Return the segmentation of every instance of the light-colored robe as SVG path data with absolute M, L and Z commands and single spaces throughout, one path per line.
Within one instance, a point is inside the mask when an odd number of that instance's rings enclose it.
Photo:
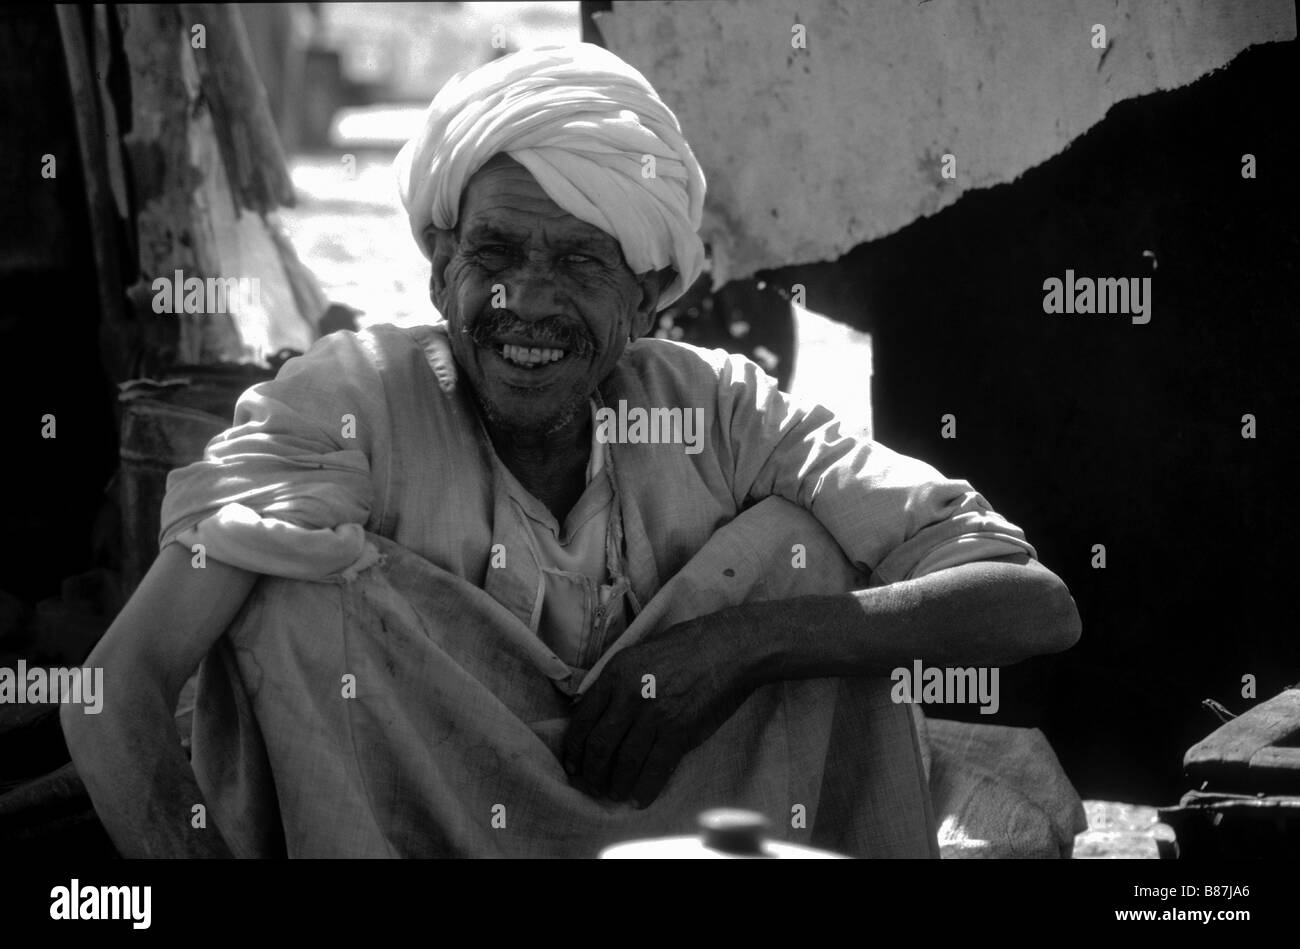
M 194 767 L 217 824 L 239 854 L 255 855 L 591 855 L 617 839 L 690 832 L 696 812 L 714 805 L 748 806 L 768 814 L 777 837 L 863 856 L 933 856 L 934 828 L 910 712 L 889 699 L 889 680 L 844 679 L 778 683 L 759 689 L 725 726 L 685 758 L 656 803 L 645 810 L 591 799 L 569 786 L 556 756 L 570 704 L 614 651 L 666 625 L 738 602 L 848 590 L 1033 548 L 967 484 L 839 428 L 827 409 L 798 406 L 749 360 L 656 339 L 634 343 L 598 395 L 606 405 L 702 408 L 709 425 L 704 452 L 688 455 L 679 444 L 611 444 L 606 470 L 618 498 L 607 541 L 610 575 L 625 582 L 638 616 L 613 642 L 594 609 L 588 629 L 595 666 L 567 666 L 536 636 L 542 583 L 522 522 L 521 486 L 493 454 L 466 392 L 442 393 L 425 359 L 420 331 L 381 326 L 361 334 L 336 333 L 241 398 L 233 428 L 210 444 L 204 460 L 172 474 L 163 511 L 163 544 L 233 502 L 310 530 L 360 523 L 385 560 L 346 584 L 302 581 L 303 564 L 262 581 L 202 670 L 193 744 Z M 506 554 L 506 567 L 489 566 L 495 545 Z M 341 434 L 345 414 L 356 420 L 352 439 Z

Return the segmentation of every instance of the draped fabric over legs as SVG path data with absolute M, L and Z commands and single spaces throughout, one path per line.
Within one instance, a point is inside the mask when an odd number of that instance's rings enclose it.
M 663 586 L 592 670 L 575 670 L 561 662 L 528 628 L 484 591 L 379 535 L 367 536 L 387 558 L 346 586 L 264 577 L 201 670 L 193 740 L 193 765 L 216 824 L 238 855 L 255 856 L 592 856 L 609 843 L 638 837 L 690 833 L 699 810 L 722 805 L 752 808 L 769 816 L 774 837 L 864 857 L 937 857 L 935 830 L 910 709 L 892 702 L 888 678 L 789 681 L 761 687 L 709 740 L 686 756 L 659 798 L 646 810 L 591 798 L 570 786 L 557 757 L 572 701 L 614 651 L 675 622 L 741 602 L 856 589 L 867 585 L 827 531 L 809 513 L 782 499 L 769 497 L 728 522 Z M 791 550 L 802 543 L 807 566 L 794 566 Z M 806 827 L 791 826 L 798 807 L 806 816 Z

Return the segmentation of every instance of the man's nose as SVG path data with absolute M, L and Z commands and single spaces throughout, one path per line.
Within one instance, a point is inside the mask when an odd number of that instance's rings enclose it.
M 557 282 L 557 274 L 553 263 L 546 259 L 531 255 L 513 271 L 506 280 L 506 307 L 525 321 L 537 321 L 555 315 L 561 311 Z

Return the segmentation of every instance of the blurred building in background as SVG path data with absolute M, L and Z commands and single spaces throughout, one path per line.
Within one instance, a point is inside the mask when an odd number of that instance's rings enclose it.
M 580 36 L 578 2 L 378 2 L 374 3 L 280 3 L 240 5 L 253 50 L 286 151 L 364 143 L 403 143 L 414 131 L 412 124 L 449 77 L 521 47 L 576 42 Z M 345 133 L 330 135 L 336 119 L 343 119 Z

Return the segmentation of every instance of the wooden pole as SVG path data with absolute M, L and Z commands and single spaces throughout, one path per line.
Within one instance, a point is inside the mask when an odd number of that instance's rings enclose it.
M 90 241 L 95 263 L 95 276 L 99 306 L 99 336 L 100 354 L 109 380 L 115 384 L 129 378 L 133 369 L 136 333 L 133 325 L 126 321 L 118 241 L 120 229 L 108 176 L 108 158 L 105 146 L 105 131 L 87 39 L 79 8 L 75 5 L 57 4 L 56 10 L 76 124 L 77 137 L 90 230 Z
M 181 15 L 198 70 L 204 96 L 212 113 L 220 151 L 237 205 L 261 213 L 294 203 L 294 192 L 263 85 L 259 78 L 237 4 L 181 4 Z

